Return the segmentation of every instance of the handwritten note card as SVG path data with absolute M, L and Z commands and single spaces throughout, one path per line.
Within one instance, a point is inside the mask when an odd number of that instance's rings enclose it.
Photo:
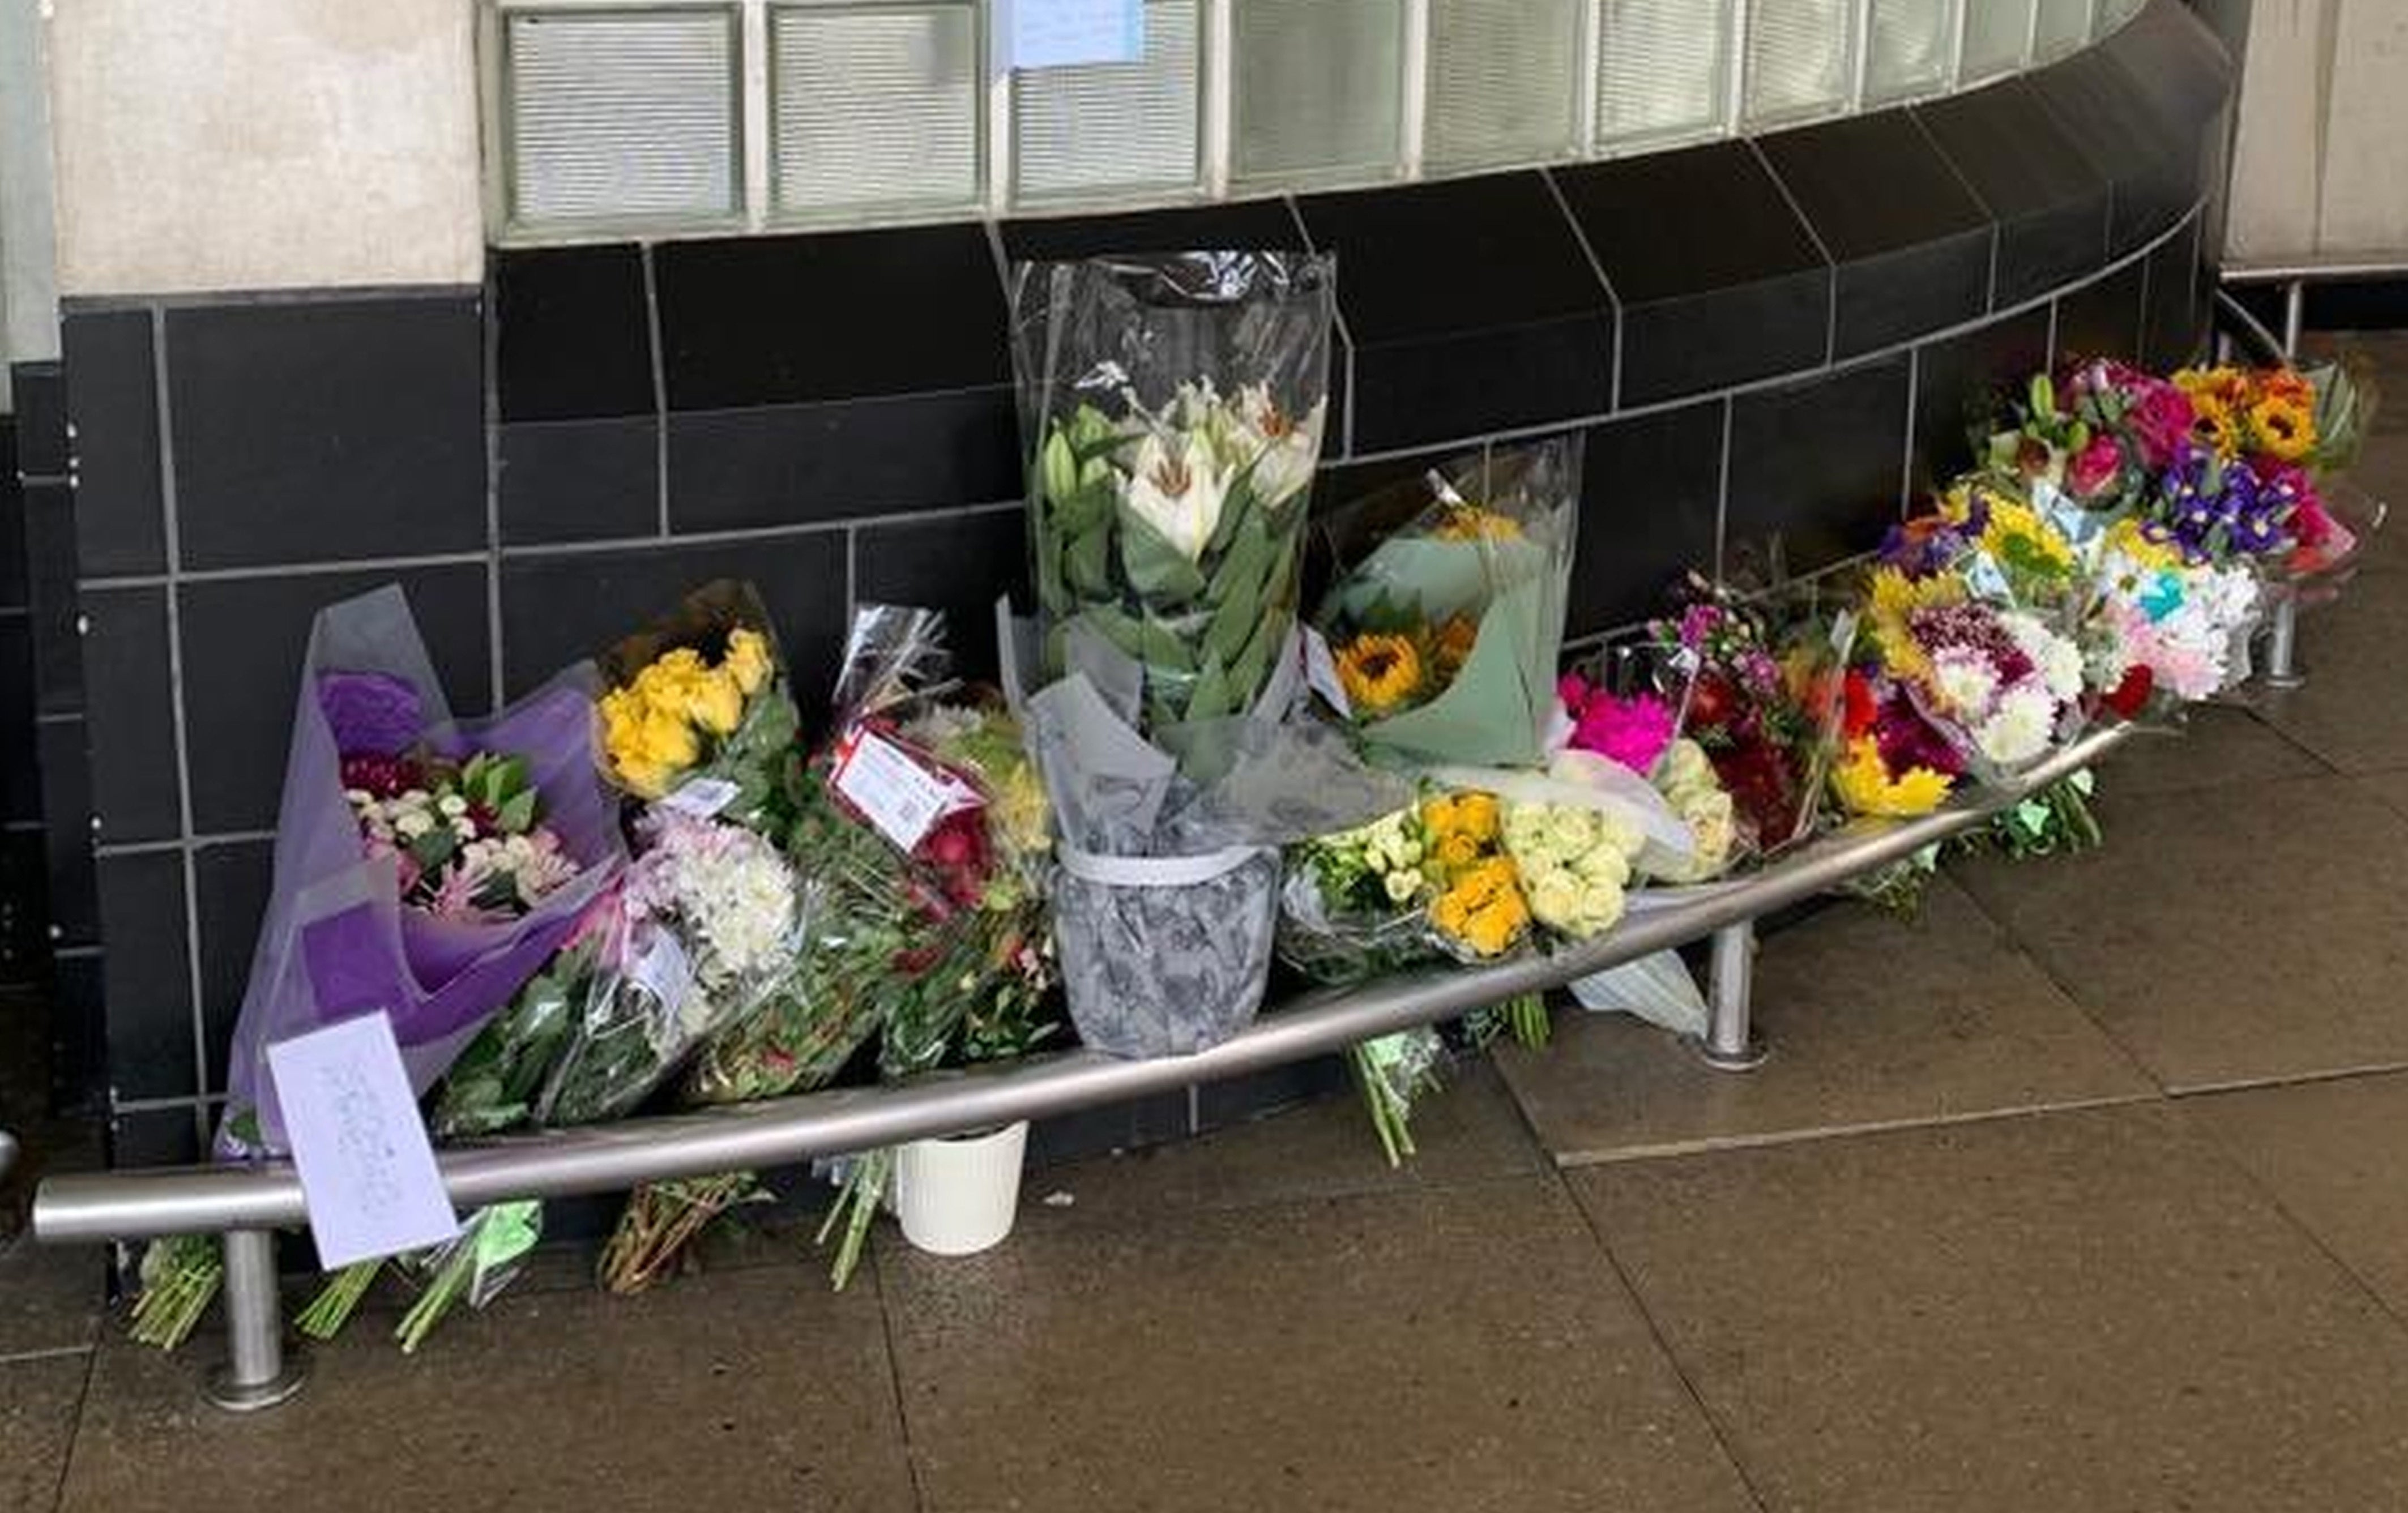
M 322 1264 L 329 1269 L 450 1240 L 458 1230 L 388 1017 L 377 1012 L 272 1045 L 266 1053 L 294 1160 L 307 1198 L 310 1226 Z
M 992 16 L 997 69 L 1034 68 L 1096 63 L 1134 63 L 1141 60 L 1143 41 L 1143 0 L 996 0 Z

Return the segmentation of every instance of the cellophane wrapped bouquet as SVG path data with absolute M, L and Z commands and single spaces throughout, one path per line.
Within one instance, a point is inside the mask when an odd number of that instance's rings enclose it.
M 1340 510 L 1325 528 L 1337 575 L 1317 610 L 1315 630 L 1335 677 L 1319 679 L 1321 691 L 1371 749 L 1411 761 L 1512 765 L 1542 762 L 1555 699 L 1556 665 L 1563 637 L 1581 489 L 1581 440 L 1572 436 L 1474 454 Z

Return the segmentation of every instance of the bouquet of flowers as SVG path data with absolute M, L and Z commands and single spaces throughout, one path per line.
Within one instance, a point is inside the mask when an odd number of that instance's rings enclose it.
M 1963 576 L 1950 572 L 1914 578 L 1885 564 L 1873 571 L 1868 598 L 1868 628 L 1878 672 L 1977 771 L 2010 773 L 2038 759 L 2079 719 L 2085 662 L 2080 648 L 2036 614 L 1976 597 Z M 1893 781 L 1904 777 L 1897 765 L 1884 761 Z
M 1905 819 L 1931 812 L 1946 800 L 1965 764 L 1956 748 L 1932 727 L 1902 686 L 1877 671 L 1852 669 L 1846 678 L 1842 755 L 1831 770 L 1833 792 L 1848 814 Z
M 2125 719 L 2137 719 L 2155 707 L 2206 699 L 2247 678 L 2249 640 L 2261 612 L 2264 587 L 2247 564 L 2188 560 L 2180 549 L 2128 518 L 2108 530 L 2099 568 L 2095 621 L 2104 632 L 2089 651 L 2087 676 L 2105 707 Z
M 480 752 L 458 764 L 427 754 L 350 754 L 342 762 L 346 795 L 357 814 L 367 856 L 391 859 L 399 873 L 403 904 L 436 917 L 472 923 L 502 922 L 521 917 L 580 870 L 555 833 L 538 823 L 539 793 L 529 784 L 525 760 Z
M 1436 957 L 1426 917 L 1429 880 L 1424 869 L 1425 841 L 1420 809 L 1408 806 L 1351 829 L 1304 840 L 1290 849 L 1277 941 L 1280 957 L 1315 982 L 1347 985 Z
M 1737 815 L 1731 795 L 1722 785 L 1706 752 L 1696 740 L 1676 734 L 1680 717 L 1670 702 L 1648 691 L 1620 695 L 1576 671 L 1558 680 L 1562 735 L 1566 749 L 1604 758 L 1651 781 L 1689 832 L 1690 849 L 1686 858 L 1647 855 L 1644 871 L 1656 880 L 1678 885 L 1702 882 L 1716 877 L 1731 864 L 1737 838 Z
M 1316 634 L 1326 641 L 1336 679 L 1321 679 L 1322 692 L 1369 745 L 1419 760 L 1526 765 L 1543 758 L 1566 613 L 1580 490 L 1581 441 L 1576 435 L 1468 458 L 1355 506 L 1327 528 L 1333 556 L 1342 568 L 1318 611 Z
M 1049 676 L 1070 671 L 1065 631 L 1083 626 L 1137 664 L 1144 733 L 1250 710 L 1287 647 L 1297 594 L 1301 536 L 1325 419 L 1334 267 L 1327 259 L 1275 252 L 1197 252 L 1020 266 L 1013 299 L 1023 423 L 1031 439 L 1029 522 Z
M 650 802 L 675 795 L 682 806 L 698 814 L 724 817 L 778 839 L 781 786 L 800 725 L 767 613 L 750 584 L 721 579 L 695 591 L 661 622 L 619 643 L 602 660 L 610 687 L 598 702 L 603 756 L 611 779 L 637 797 Z
M 2042 480 L 2062 491 L 2086 508 L 2114 514 L 2131 507 L 2153 478 L 2174 462 L 2176 450 L 2192 433 L 2195 416 L 2189 397 L 2176 385 L 2114 361 L 2094 360 L 2071 364 L 2060 381 L 2044 373 L 2034 376 L 2008 425 L 1991 434 L 1985 451 L 1991 470 L 2027 485 Z

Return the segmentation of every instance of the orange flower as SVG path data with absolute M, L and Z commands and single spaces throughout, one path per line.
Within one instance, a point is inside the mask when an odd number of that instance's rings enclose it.
M 1336 654 L 1338 674 L 1351 704 L 1358 713 L 1375 716 L 1401 707 L 1421 690 L 1423 679 L 1421 658 L 1410 638 L 1402 635 L 1369 633 L 1356 636 Z

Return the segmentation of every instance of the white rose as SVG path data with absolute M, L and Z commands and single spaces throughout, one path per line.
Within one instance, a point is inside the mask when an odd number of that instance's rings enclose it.
M 1418 870 L 1410 869 L 1387 873 L 1382 881 L 1390 902 L 1402 906 L 1416 897 L 1422 889 L 1424 878 Z

